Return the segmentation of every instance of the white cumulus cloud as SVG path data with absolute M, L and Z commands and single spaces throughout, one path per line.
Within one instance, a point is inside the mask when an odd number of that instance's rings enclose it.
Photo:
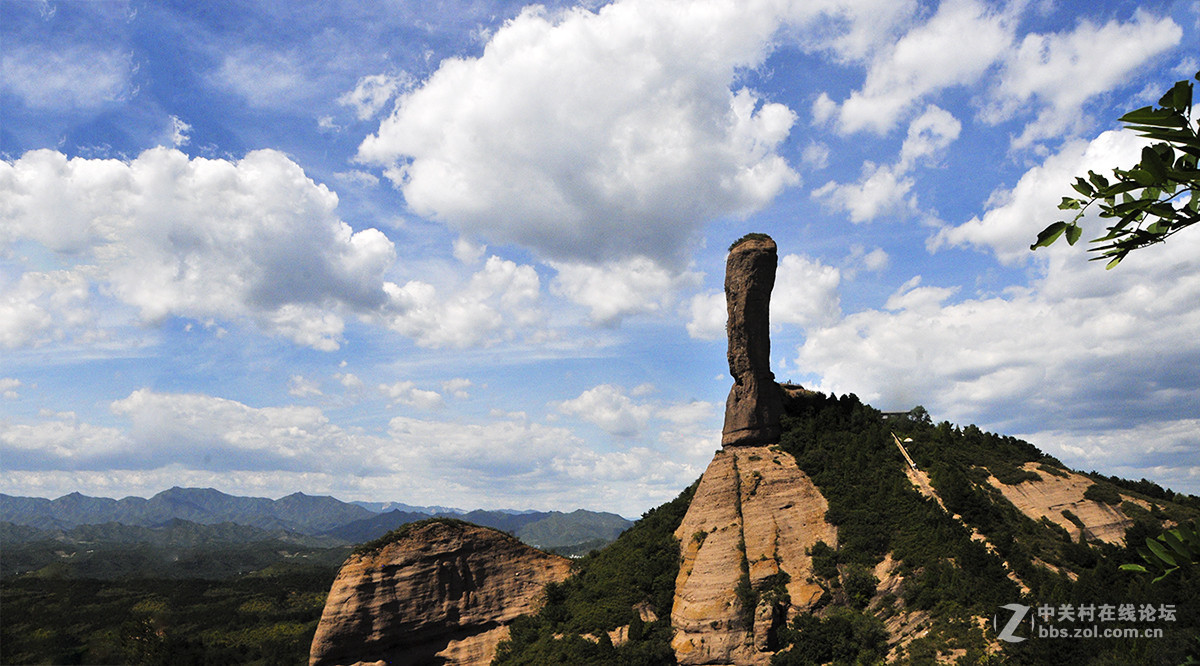
M 698 281 L 698 275 L 691 272 L 676 272 L 645 256 L 635 256 L 627 259 L 610 261 L 600 265 L 554 262 L 550 264 L 559 272 L 550 285 L 553 292 L 589 309 L 591 322 L 602 325 L 616 324 L 625 316 L 664 311 L 674 302 L 676 292 L 683 287 L 693 285 Z
M 776 3 L 711 0 L 702 3 L 616 2 L 593 12 L 578 8 L 555 13 L 530 7 L 495 31 L 480 58 L 447 58 L 432 76 L 400 98 L 397 108 L 360 147 L 359 160 L 384 165 L 414 211 L 443 221 L 466 235 L 526 245 L 553 259 L 593 263 L 627 254 L 643 254 L 662 260 L 679 261 L 706 220 L 758 210 L 799 177 L 776 151 L 794 123 L 796 114 L 781 104 L 762 99 L 749 89 L 733 89 L 736 71 L 762 62 L 781 19 Z
M 382 274 L 395 262 L 394 246 L 376 229 L 354 230 L 336 216 L 337 195 L 308 178 L 300 167 L 277 150 L 257 150 L 236 161 L 189 158 L 175 149 L 153 148 L 130 161 L 72 158 L 51 150 L 30 151 L 14 162 L 0 162 L 1 244 L 24 240 L 38 243 L 62 256 L 119 300 L 136 308 L 144 321 L 153 322 L 173 315 L 200 318 L 247 318 L 268 331 L 319 349 L 336 349 L 340 343 L 343 311 L 370 312 L 387 303 Z M 32 305 L 24 310 L 31 318 L 37 314 Z M 33 331 L 46 327 L 33 321 L 29 325 Z
M 18 390 L 21 386 L 22 382 L 15 378 L 4 377 L 0 379 L 0 395 L 7 399 L 15 399 L 19 398 L 19 394 Z
M 941 228 L 929 241 L 928 246 L 933 250 L 945 246 L 973 246 L 991 251 L 1001 261 L 1007 264 L 1022 264 L 1036 257 L 1059 252 L 1080 253 L 1076 248 L 1064 249 L 1065 243 L 1031 253 L 1028 248 L 1043 228 L 1056 220 L 1070 220 L 1075 211 L 1058 211 L 1057 206 L 1063 197 L 1078 195 L 1070 186 L 1076 177 L 1085 176 L 1089 170 L 1105 173 L 1116 167 L 1126 168 L 1139 161 L 1141 148 L 1149 143 L 1131 132 L 1108 130 L 1089 142 L 1078 140 L 1065 143 L 1060 150 L 1026 172 L 1011 189 L 1000 189 L 992 194 L 990 207 L 985 213 L 957 226 Z M 1098 236 L 1101 226 L 1095 216 L 1089 215 L 1085 220 L 1087 239 Z
M 387 325 L 394 330 L 412 338 L 421 346 L 459 348 L 478 345 L 488 345 L 517 338 L 518 334 L 537 336 L 544 318 L 540 305 L 540 280 L 534 268 L 492 256 L 486 261 L 484 266 L 457 289 L 444 289 L 440 292 L 434 285 L 418 280 L 409 281 L 403 285 L 385 284 L 389 299 Z
M 959 135 L 962 125 L 952 114 L 930 103 L 921 115 L 911 122 L 896 163 L 891 165 L 882 165 L 867 161 L 862 165 L 862 176 L 857 183 L 841 183 L 830 181 L 812 192 L 812 196 L 832 208 L 846 211 L 854 223 L 869 221 L 885 215 L 906 215 L 917 208 L 916 196 L 910 193 L 917 182 L 909 175 L 916 166 L 935 160 Z
M 975 0 L 944 0 L 930 19 L 906 33 L 889 48 L 882 49 L 872 61 L 863 88 L 852 93 L 839 109 L 839 130 L 848 133 L 865 130 L 883 134 L 895 127 L 921 99 L 930 94 L 952 86 L 970 84 L 979 79 L 1012 44 L 1013 28 L 1010 19 Z
M 86 279 L 78 273 L 60 270 L 48 272 L 29 271 L 25 273 L 13 284 L 0 283 L 0 348 L 14 348 L 39 345 L 73 336 L 88 337 L 96 316 L 90 305 L 89 287 Z
M 583 392 L 576 398 L 559 403 L 558 408 L 562 413 L 575 416 L 598 426 L 610 434 L 619 437 L 630 438 L 638 436 L 643 430 L 654 413 L 653 407 L 647 404 L 635 402 L 618 387 L 608 384 L 603 384 Z
M 400 404 L 426 409 L 436 409 L 444 406 L 444 400 L 441 394 L 431 390 L 417 388 L 414 382 L 408 381 L 403 381 L 390 384 L 380 384 L 378 390 L 385 395 L 393 405 Z
M 359 79 L 354 89 L 338 98 L 337 103 L 354 108 L 358 120 L 367 120 L 377 115 L 389 101 L 393 99 L 401 90 L 412 85 L 412 77 L 406 74 L 394 75 L 379 74 L 365 76 Z

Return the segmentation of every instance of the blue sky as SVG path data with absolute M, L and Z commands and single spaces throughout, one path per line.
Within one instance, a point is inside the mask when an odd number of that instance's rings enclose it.
M 772 234 L 782 257 L 772 304 L 774 373 L 824 392 L 853 393 L 885 411 L 924 405 L 935 418 L 1023 437 L 1070 465 L 1200 493 L 1200 235 L 1182 234 L 1107 271 L 1077 247 L 1027 251 L 1077 174 L 1134 163 L 1142 145 L 1114 120 L 1200 69 L 1195 2 L 620 0 L 607 4 L 448 2 L 327 3 L 41 2 L 3 0 L 0 12 L 0 492 L 27 495 L 149 495 L 177 484 L 273 498 L 294 492 L 474 508 L 601 509 L 635 515 L 671 497 L 701 474 L 717 447 L 729 377 L 725 361 L 723 271 L 727 245 L 750 230 Z

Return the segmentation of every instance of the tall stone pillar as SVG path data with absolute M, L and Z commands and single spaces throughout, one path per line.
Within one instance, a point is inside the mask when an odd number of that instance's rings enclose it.
M 725 288 L 727 306 L 728 362 L 734 383 L 728 396 L 722 438 L 722 446 L 749 446 L 778 443 L 781 433 L 782 393 L 770 369 L 769 304 L 777 267 L 777 246 L 771 238 L 762 234 L 753 234 L 740 241 L 731 249 L 726 265 Z

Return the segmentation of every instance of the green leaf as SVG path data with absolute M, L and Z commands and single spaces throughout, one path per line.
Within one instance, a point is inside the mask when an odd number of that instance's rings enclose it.
M 1188 80 L 1183 80 L 1175 83 L 1171 90 L 1164 94 L 1159 101 L 1160 106 L 1173 109 L 1180 112 L 1185 112 L 1190 108 L 1193 94 L 1192 91 L 1192 85 Z
M 1076 181 L 1072 185 L 1073 188 L 1081 194 L 1087 197 L 1091 198 L 1095 196 L 1095 191 L 1089 183 L 1081 177 L 1077 177 Z
M 1197 534 L 1190 525 L 1184 524 L 1180 524 L 1175 530 L 1184 541 L 1192 545 L 1198 550 L 1200 550 L 1200 535 Z
M 1148 188 L 1154 186 L 1158 181 L 1150 172 L 1144 169 L 1134 168 L 1128 172 L 1129 176 L 1140 185 Z
M 1108 180 L 1102 175 L 1098 174 L 1093 171 L 1088 171 L 1088 179 L 1096 186 L 1097 190 L 1101 190 L 1109 186 Z
M 1151 107 L 1143 107 L 1125 114 L 1119 118 L 1119 121 L 1133 125 L 1141 125 L 1151 127 L 1187 128 L 1188 124 L 1185 117 L 1173 109 L 1158 109 Z
M 1034 251 L 1038 248 L 1048 246 L 1057 240 L 1063 233 L 1068 226 L 1067 222 L 1059 221 L 1048 226 L 1039 234 L 1036 242 L 1029 248 Z
M 1167 570 L 1161 575 L 1155 578 L 1150 582 L 1154 583 L 1158 583 L 1165 579 L 1177 570 L 1177 567 L 1174 567 Z
M 1172 567 L 1178 566 L 1178 563 L 1174 555 L 1165 548 L 1159 541 L 1147 538 L 1146 543 L 1148 549 L 1158 558 Z
M 1068 197 L 1063 197 L 1061 203 L 1057 206 L 1061 210 L 1076 210 L 1081 209 L 1083 203 L 1080 200 Z
M 1126 564 L 1119 566 L 1120 570 L 1137 572 L 1142 573 L 1148 573 L 1148 571 L 1143 565 L 1137 564 Z
M 1072 224 L 1065 228 L 1067 243 L 1072 246 L 1078 241 L 1082 233 L 1082 229 L 1078 225 Z
M 1193 555 L 1175 532 L 1170 530 L 1163 533 L 1160 538 L 1165 543 L 1176 553 L 1180 556 L 1184 558 L 1190 559 Z
M 1167 175 L 1168 166 L 1153 147 L 1148 146 L 1143 148 L 1142 153 L 1142 160 L 1140 166 L 1146 171 L 1150 173 L 1155 183 L 1161 183 L 1167 180 L 1168 174 Z

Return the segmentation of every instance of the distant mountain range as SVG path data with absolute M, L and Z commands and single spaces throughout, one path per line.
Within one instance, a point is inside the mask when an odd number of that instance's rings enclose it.
M 13 525 L 1 534 L 9 544 L 21 532 L 16 525 L 63 534 L 82 526 L 106 525 L 105 534 L 112 535 L 117 530 L 113 525 L 144 528 L 160 528 L 185 522 L 200 525 L 231 525 L 257 528 L 277 535 L 285 533 L 329 538 L 329 544 L 352 544 L 372 540 L 401 525 L 435 516 L 453 517 L 511 533 L 527 543 L 542 548 L 596 547 L 612 541 L 633 523 L 616 514 L 579 510 L 570 513 L 508 510 L 466 511 L 438 506 L 423 507 L 396 503 L 344 502 L 328 496 L 313 496 L 298 492 L 279 499 L 234 496 L 209 488 L 173 488 L 148 498 L 128 497 L 119 500 L 72 493 L 53 500 L 0 494 L 0 522 Z M 161 537 L 151 532 L 126 530 L 122 535 L 135 541 L 150 542 Z
M 365 508 L 374 513 L 384 513 L 396 510 L 429 515 L 440 514 L 444 514 L 465 513 L 465 511 L 456 508 L 440 506 L 418 506 L 397 502 L 377 502 L 353 501 L 352 504 Z
M 47 529 L 67 529 L 81 525 L 115 523 L 133 526 L 155 527 L 177 518 L 202 525 L 227 522 L 270 530 L 280 529 L 310 534 L 318 534 L 348 523 L 375 515 L 367 509 L 326 496 L 311 496 L 298 492 L 279 499 L 234 496 L 209 488 L 185 488 L 175 487 L 148 498 L 128 497 L 119 500 L 86 496 L 76 492 L 53 500 L 0 494 L 0 521 Z

